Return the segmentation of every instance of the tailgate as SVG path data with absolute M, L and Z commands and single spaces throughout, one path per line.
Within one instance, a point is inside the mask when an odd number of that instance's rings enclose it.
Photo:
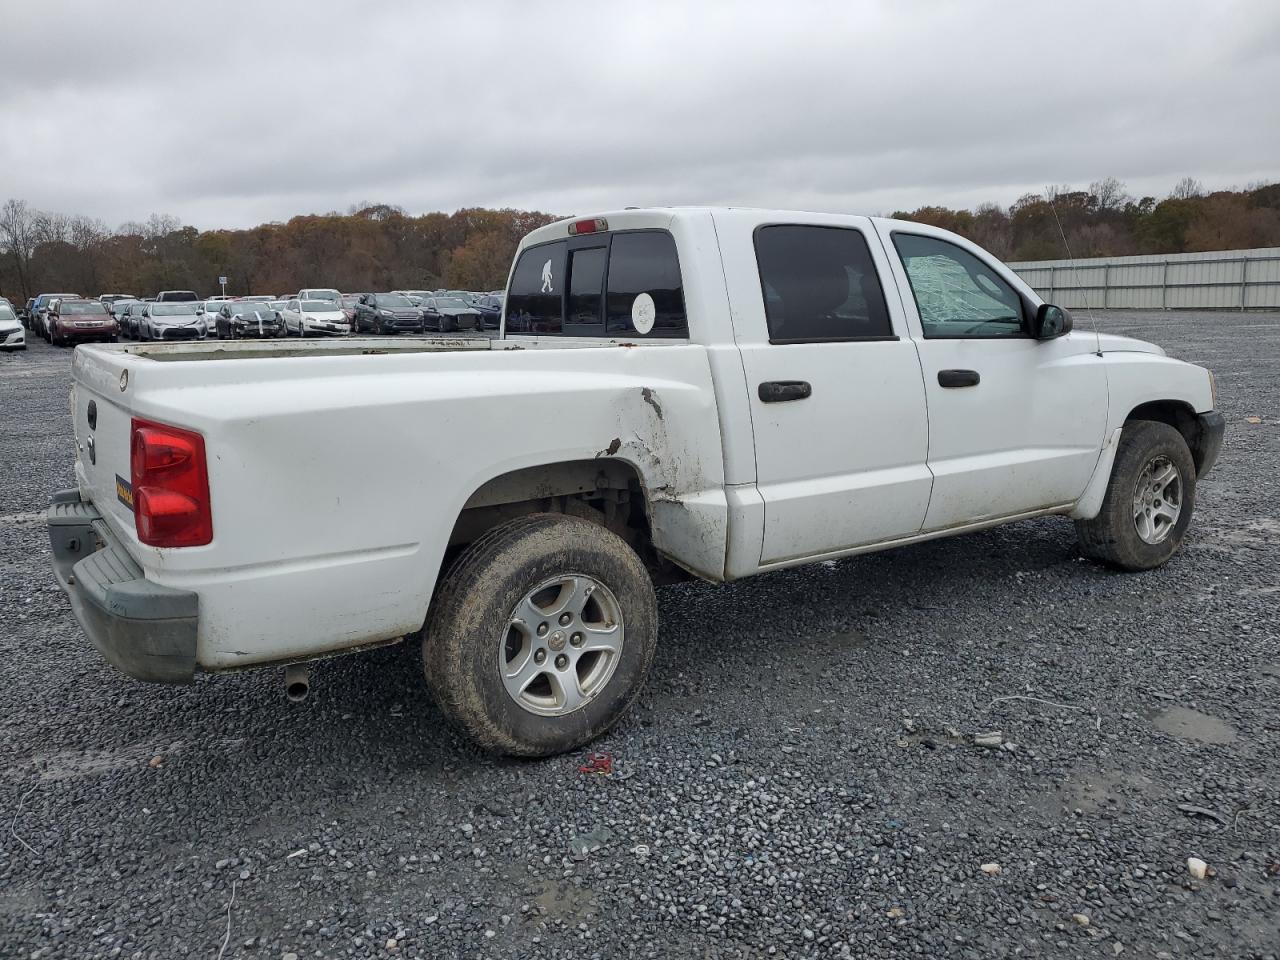
M 108 520 L 130 548 L 137 547 L 130 477 L 131 403 L 136 392 L 130 380 L 133 365 L 125 354 L 94 350 L 82 346 L 76 349 L 73 366 L 72 415 L 76 442 L 77 478 L 83 496 L 90 498 L 104 518 Z

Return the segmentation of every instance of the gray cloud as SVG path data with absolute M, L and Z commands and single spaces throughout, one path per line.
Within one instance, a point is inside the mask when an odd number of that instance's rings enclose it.
M 163 210 L 201 227 L 239 226 L 376 199 L 417 212 L 474 205 L 527 207 L 567 213 L 629 204 L 724 203 L 878 212 L 927 204 L 1007 203 L 1050 182 L 1082 185 L 1108 174 L 1126 180 L 1132 192 L 1162 195 L 1184 174 L 1218 187 L 1280 177 L 1280 126 L 1273 100 L 1280 83 L 1280 7 L 1270 0 L 1200 3 L 869 2 L 585 3 L 266 3 L 44 2 L 6 11 L 6 78 L 0 89 L 0 196 L 22 196 L 38 207 L 100 216 L 112 224 Z

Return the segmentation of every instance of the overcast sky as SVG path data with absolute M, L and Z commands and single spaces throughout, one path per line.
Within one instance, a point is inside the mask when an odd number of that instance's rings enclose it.
M 38 208 L 99 216 L 112 226 L 159 211 L 200 227 L 243 226 L 372 201 L 398 205 L 413 213 L 470 206 L 535 208 L 564 215 L 626 205 L 735 204 L 871 213 L 931 204 L 1006 203 L 1051 183 L 1081 186 L 1110 174 L 1135 193 L 1162 196 L 1185 174 L 1214 187 L 1280 179 L 1280 4 L 1277 0 L 1124 2 L 804 2 L 486 2 L 362 2 L 1 0 L 4 40 L 0 57 L 0 199 L 19 196 Z

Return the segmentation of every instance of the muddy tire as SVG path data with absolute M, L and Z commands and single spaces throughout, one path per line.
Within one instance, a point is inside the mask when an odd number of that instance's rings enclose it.
M 626 712 L 643 687 L 657 647 L 657 614 L 653 583 L 638 556 L 620 537 L 594 523 L 558 514 L 539 514 L 513 520 L 486 533 L 459 556 L 444 578 L 427 619 L 423 642 L 423 659 L 427 683 L 443 713 L 482 747 L 492 752 L 525 757 L 549 756 L 577 748 L 605 732 Z
M 1183 435 L 1173 427 L 1160 422 L 1137 420 L 1125 424 L 1101 510 L 1096 518 L 1075 521 L 1076 531 L 1083 554 L 1087 557 L 1124 571 L 1151 570 L 1166 563 L 1179 549 L 1193 513 L 1196 483 L 1195 463 Z

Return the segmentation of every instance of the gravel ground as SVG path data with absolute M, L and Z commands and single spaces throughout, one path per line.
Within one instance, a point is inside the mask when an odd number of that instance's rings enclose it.
M 663 588 L 660 652 L 641 706 L 596 748 L 613 756 L 612 774 L 580 772 L 584 754 L 531 763 L 488 759 L 443 726 L 423 687 L 417 650 L 399 646 L 321 664 L 304 705 L 287 703 L 278 670 L 202 678 L 190 689 L 141 685 L 112 672 L 88 646 L 51 577 L 41 512 L 49 491 L 70 485 L 69 354 L 37 342 L 0 362 L 0 884 L 0 957 L 591 957 L 595 956 L 1272 957 L 1280 953 L 1280 410 L 1280 315 L 1127 314 L 1098 316 L 1102 329 L 1142 336 L 1216 370 L 1228 434 L 1221 462 L 1203 485 L 1187 548 L 1162 571 L 1120 576 L 1078 559 L 1071 523 L 1058 517 L 716 587 L 694 584 Z M 1217 872 L 1201 882 L 1188 875 L 1187 857 L 1203 857 Z M 1006 745 L 976 747 L 972 736 L 999 729 Z

